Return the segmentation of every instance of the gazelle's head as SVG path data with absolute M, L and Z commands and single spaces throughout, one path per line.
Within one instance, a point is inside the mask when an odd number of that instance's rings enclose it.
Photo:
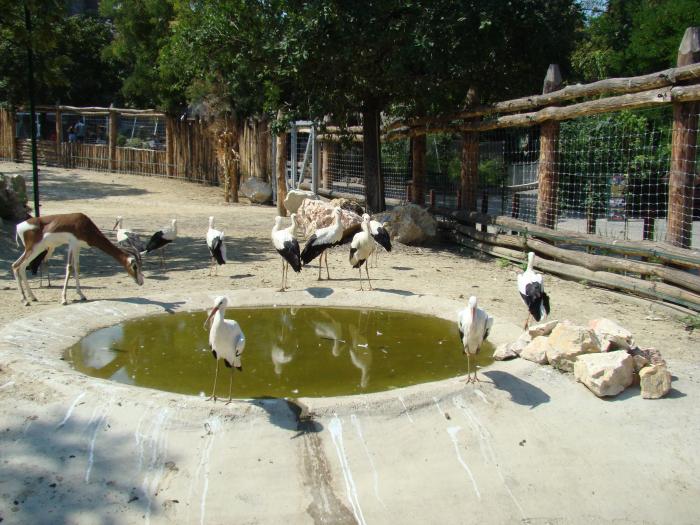
M 117 216 L 116 219 L 116 221 L 113 228 L 113 231 L 117 229 L 117 228 L 121 228 L 122 224 L 123 218 L 122 216 Z

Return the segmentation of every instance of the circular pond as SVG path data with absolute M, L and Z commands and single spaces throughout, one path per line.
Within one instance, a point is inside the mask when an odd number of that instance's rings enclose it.
M 229 370 L 233 370 L 233 395 L 238 398 L 271 397 L 321 397 L 377 392 L 466 374 L 467 366 L 456 323 L 435 317 L 406 312 L 384 310 L 304 307 L 228 308 L 225 318 L 237 320 L 246 336 L 242 372 L 220 366 L 217 396 L 228 396 Z M 67 350 L 66 359 L 77 369 L 86 374 L 123 383 L 186 394 L 209 395 L 213 384 L 215 361 L 208 347 L 208 331 L 202 327 L 208 312 L 192 312 L 152 316 L 128 321 L 95 331 Z M 482 366 L 492 363 L 493 347 L 487 342 L 471 364 Z

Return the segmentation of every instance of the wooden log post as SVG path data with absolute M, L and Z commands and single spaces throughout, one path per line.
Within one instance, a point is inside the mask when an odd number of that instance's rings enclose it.
M 112 172 L 116 171 L 117 165 L 117 140 L 119 124 L 119 116 L 118 111 L 110 110 L 109 115 L 108 137 L 109 151 L 109 171 Z
M 425 183 L 426 175 L 426 158 L 427 138 L 426 134 L 411 138 L 412 178 L 412 198 L 411 202 L 423 206 L 425 203 L 425 193 L 426 187 Z
M 406 202 L 409 203 L 413 202 L 413 194 L 412 185 L 410 182 L 406 187 Z
M 700 102 L 673 102 L 673 120 L 672 147 L 668 193 L 667 242 L 673 245 L 686 248 L 690 247 L 692 226 L 695 166 L 695 150 L 697 146 L 698 116 L 700 109 Z M 683 66 L 700 62 L 700 27 L 691 27 L 686 30 L 679 49 L 677 59 L 677 66 Z
M 488 191 L 484 190 L 482 194 L 481 209 L 481 213 L 485 215 L 488 214 Z M 487 232 L 487 224 L 483 223 L 482 223 L 480 228 L 481 232 Z
M 464 132 L 462 136 L 461 168 L 460 179 L 460 197 L 461 195 L 460 209 L 468 211 L 477 211 L 477 205 L 478 174 L 479 154 L 479 136 L 478 132 Z
M 433 210 L 436 206 L 436 196 L 435 191 L 436 190 L 432 189 L 429 192 L 429 207 Z
M 457 190 L 456 201 L 456 207 L 459 211 L 461 209 L 462 201 L 462 193 L 461 188 L 458 188 Z
M 62 157 L 63 127 L 62 126 L 62 113 L 61 109 L 57 105 L 55 113 L 55 147 L 57 163 L 61 166 L 65 166 Z
M 339 146 L 337 142 L 324 141 L 322 144 L 322 150 L 321 175 L 322 182 L 321 183 L 323 189 L 327 190 L 332 188 L 332 165 L 337 159 Z
M 277 192 L 277 207 L 278 215 L 286 217 L 287 213 L 284 203 L 287 194 L 286 171 L 286 144 L 287 134 L 284 132 L 280 132 L 276 137 L 276 170 Z M 280 110 L 277 116 L 278 121 L 281 121 L 283 117 L 282 111 Z
M 165 118 L 166 144 L 166 176 L 172 178 L 175 174 L 175 156 L 174 117 L 170 115 L 166 115 Z
M 538 193 L 536 213 L 536 223 L 541 226 L 553 228 L 556 223 L 557 207 L 557 151 L 560 127 L 559 121 L 551 121 L 543 122 L 540 129 L 540 152 L 538 168 Z M 562 81 L 559 66 L 555 64 L 550 64 L 544 82 L 543 95 L 560 89 Z

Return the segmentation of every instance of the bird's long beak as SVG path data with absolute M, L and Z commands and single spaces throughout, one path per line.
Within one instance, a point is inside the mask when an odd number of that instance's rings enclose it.
M 210 322 L 212 318 L 216 313 L 219 309 L 219 307 L 217 306 L 215 306 L 210 313 L 208 317 L 205 321 L 203 326 L 204 330 Z
M 119 221 L 117 220 L 114 225 L 112 231 L 116 230 L 119 223 Z

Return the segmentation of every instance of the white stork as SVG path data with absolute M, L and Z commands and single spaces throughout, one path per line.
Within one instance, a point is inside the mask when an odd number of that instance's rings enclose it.
M 298 242 L 294 237 L 293 233 L 296 226 L 294 217 L 291 225 L 287 228 L 281 229 L 282 221 L 282 216 L 276 216 L 271 235 L 272 241 L 275 248 L 282 258 L 282 284 L 280 290 L 285 292 L 288 269 L 290 265 L 297 274 L 301 271 L 301 261 L 300 248 Z
M 170 225 L 163 228 L 152 235 L 147 244 L 145 250 L 141 252 L 141 256 L 160 249 L 161 261 L 161 268 L 164 264 L 164 258 L 165 246 L 175 240 L 177 236 L 177 220 L 172 218 Z
M 531 315 L 537 322 L 547 319 L 546 318 L 550 311 L 549 296 L 544 292 L 543 275 L 536 273 L 533 269 L 533 265 L 535 254 L 534 252 L 528 252 L 528 263 L 526 271 L 517 276 L 517 287 L 523 301 L 526 305 L 529 312 L 523 328 L 527 329 Z
M 206 237 L 206 243 L 211 255 L 209 274 L 211 276 L 213 267 L 216 271 L 219 265 L 226 264 L 226 247 L 225 243 L 224 232 L 213 228 L 214 216 L 209 216 L 209 225 Z
M 241 355 L 245 347 L 245 337 L 237 321 L 225 319 L 225 310 L 228 305 L 228 299 L 224 296 L 218 296 L 214 302 L 214 306 L 204 324 L 204 329 L 211 320 L 209 336 L 209 344 L 216 362 L 216 367 L 213 391 L 210 399 L 216 400 L 216 385 L 220 359 L 223 359 L 226 367 L 231 369 L 231 374 L 229 390 L 229 398 L 227 404 L 231 402 L 232 396 L 232 384 L 234 367 L 242 372 Z
M 123 216 L 117 216 L 115 224 L 112 230 L 116 230 L 117 245 L 128 248 L 128 247 L 132 247 L 140 252 L 144 251 L 145 247 L 143 241 L 138 234 L 135 233 L 128 229 L 123 228 Z
M 384 224 L 370 218 L 369 229 L 371 235 L 377 244 L 381 245 L 387 252 L 391 252 L 392 247 L 389 232 L 384 228 Z M 379 250 L 375 250 L 375 267 L 376 265 Z M 363 214 L 363 218 L 367 215 L 369 218 L 368 214 Z
M 341 209 L 337 206 L 333 211 L 333 222 L 330 226 L 316 230 L 308 240 L 301 254 L 301 259 L 304 266 L 320 255 L 319 264 L 319 273 L 318 280 L 321 280 L 321 265 L 325 255 L 327 274 L 327 278 L 330 279 L 327 260 L 327 254 L 326 250 L 341 243 L 344 231 L 341 220 Z
M 458 315 L 458 325 L 463 345 L 463 353 L 467 355 L 468 366 L 466 382 L 478 382 L 476 368 L 472 379 L 471 375 L 470 357 L 468 356 L 477 354 L 482 343 L 488 336 L 494 320 L 486 311 L 477 307 L 477 297 L 471 296 L 468 302 L 468 307 L 460 311 Z
M 370 290 L 372 289 L 371 281 L 369 276 L 367 261 L 375 249 L 376 245 L 374 240 L 371 236 L 369 228 L 369 217 L 366 213 L 361 224 L 362 231 L 354 235 L 351 245 L 349 260 L 351 265 L 359 270 L 360 274 L 360 290 L 363 290 L 362 281 L 361 267 L 364 263 Z

